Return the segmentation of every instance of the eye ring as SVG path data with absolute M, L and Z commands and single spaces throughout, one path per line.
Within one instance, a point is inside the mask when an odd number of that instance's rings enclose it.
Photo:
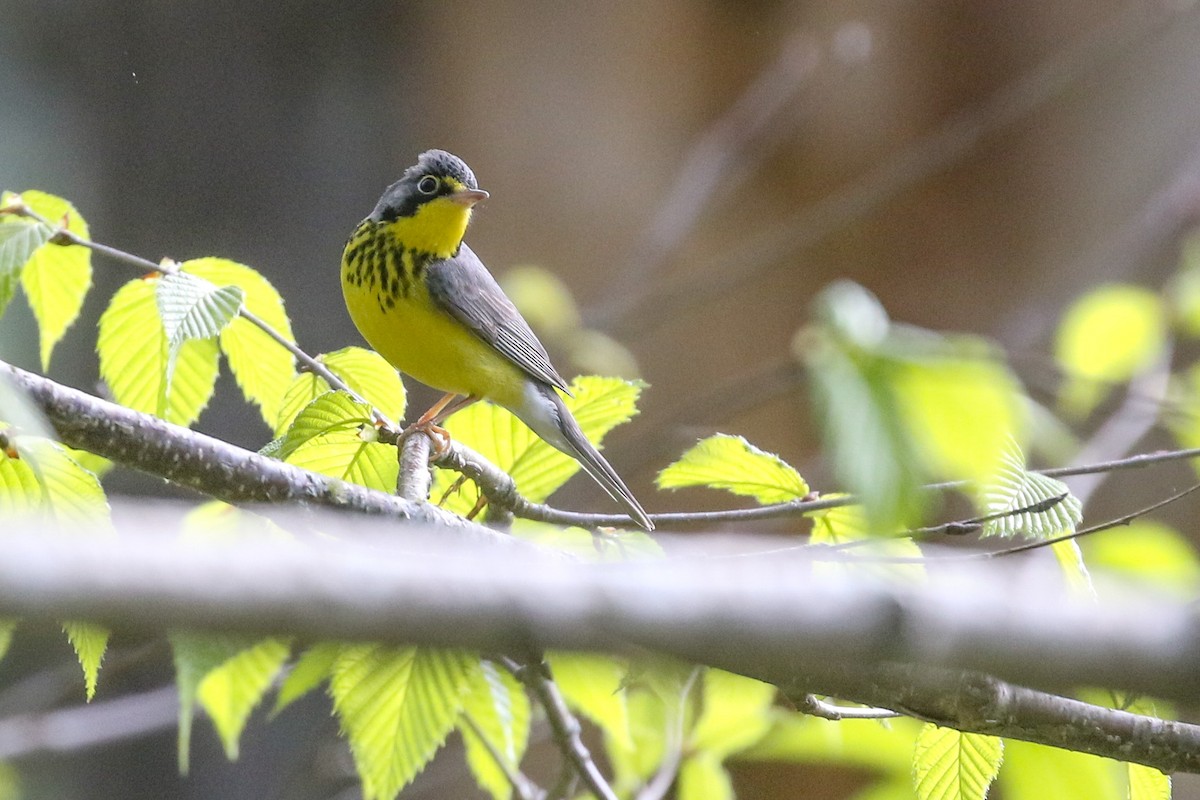
M 435 177 L 427 175 L 420 179 L 417 186 L 418 191 L 426 195 L 432 195 L 436 193 L 439 183 Z

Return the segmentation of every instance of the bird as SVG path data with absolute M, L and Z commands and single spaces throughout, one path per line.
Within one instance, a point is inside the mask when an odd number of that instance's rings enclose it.
M 446 394 L 408 429 L 449 437 L 437 424 L 453 412 L 481 399 L 508 409 L 543 440 L 574 459 L 647 532 L 655 526 L 623 480 L 586 437 L 559 393 L 569 394 L 568 385 L 552 365 L 544 346 L 473 250 L 463 240 L 475 205 L 489 197 L 465 161 L 445 150 L 427 150 L 382 195 L 371 213 L 356 226 L 342 251 L 341 283 L 347 310 L 363 338 L 397 370 Z

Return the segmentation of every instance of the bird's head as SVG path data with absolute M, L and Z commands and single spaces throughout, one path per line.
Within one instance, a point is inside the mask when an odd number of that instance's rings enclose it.
M 406 170 L 402 178 L 385 190 L 370 217 L 376 222 L 389 225 L 404 247 L 441 258 L 448 258 L 458 251 L 474 205 L 489 196 L 487 191 L 479 189 L 473 172 L 460 158 L 442 150 L 430 150 L 421 154 L 417 163 Z

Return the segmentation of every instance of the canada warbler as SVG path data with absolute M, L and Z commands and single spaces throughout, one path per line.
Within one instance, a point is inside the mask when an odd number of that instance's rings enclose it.
M 572 457 L 626 510 L 631 518 L 649 531 L 654 528 L 641 506 L 612 467 L 589 442 L 557 392 L 569 392 L 566 383 L 551 364 L 546 351 L 522 316 L 463 238 L 475 204 L 489 196 L 479 188 L 471 169 L 460 158 L 441 150 L 429 150 L 384 192 L 371 214 L 358 225 L 345 245 L 341 273 L 343 295 L 354 323 L 370 345 L 399 370 L 447 394 L 412 427 L 444 434 L 436 425 L 444 416 L 482 398 L 507 408 L 548 443 Z

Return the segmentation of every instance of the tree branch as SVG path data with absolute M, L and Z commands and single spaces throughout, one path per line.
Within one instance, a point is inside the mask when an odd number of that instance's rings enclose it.
M 387 516 L 418 523 L 451 528 L 476 540 L 512 540 L 430 505 L 406 500 L 305 470 L 87 394 L 0 361 L 0 374 L 26 393 L 44 413 L 64 443 L 233 504 L 306 504 Z
M 0 616 L 42 620 L 87 619 L 119 628 L 177 628 L 465 647 L 484 652 L 528 652 L 549 648 L 618 652 L 640 647 L 766 680 L 798 695 L 814 693 L 911 713 L 947 726 L 1017 738 L 1173 770 L 1200 771 L 1200 727 L 1095 707 L 1003 682 L 1007 678 L 1035 688 L 1087 685 L 1140 692 L 1193 705 L 1200 696 L 1200 627 L 1189 605 L 1139 595 L 1089 602 L 1067 596 L 1046 582 L 990 564 L 985 568 L 945 567 L 925 585 L 892 585 L 865 571 L 850 582 L 812 570 L 802 558 L 709 559 L 706 553 L 723 545 L 696 536 L 669 544 L 670 560 L 585 565 L 532 550 L 465 542 L 437 533 L 396 538 L 392 528 L 358 517 L 347 540 L 311 539 L 288 547 L 250 535 L 203 544 L 175 542 L 167 533 L 175 523 L 139 508 L 132 517 L 147 535 L 52 537 L 44 521 L 6 523 L 5 558 L 0 560 Z M 344 518 L 319 519 L 322 529 L 336 535 Z

